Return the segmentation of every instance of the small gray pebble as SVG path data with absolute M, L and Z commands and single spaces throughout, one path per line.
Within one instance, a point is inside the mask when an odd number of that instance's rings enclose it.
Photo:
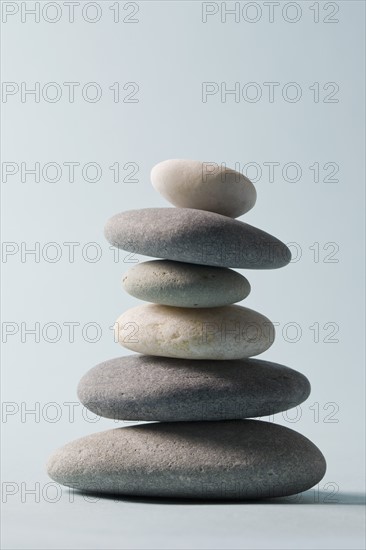
M 247 279 L 235 271 L 225 268 L 198 265 L 165 260 L 155 260 L 135 265 L 124 274 L 122 282 L 124 289 L 131 295 L 139 299 L 158 304 L 168 305 L 177 307 L 200 308 L 223 306 L 239 302 L 248 296 L 250 292 L 250 285 Z

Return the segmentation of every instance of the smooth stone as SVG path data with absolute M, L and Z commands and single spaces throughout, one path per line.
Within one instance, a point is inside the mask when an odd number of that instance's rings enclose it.
M 213 212 L 235 218 L 249 211 L 255 204 L 257 195 L 255 187 L 250 180 L 239 172 L 216 163 L 182 159 L 174 159 L 161 162 L 153 167 L 151 174 L 151 180 L 154 188 L 172 204 L 177 207 L 200 209 Z
M 128 310 L 119 317 L 115 324 L 115 336 L 121 345 L 133 351 L 148 355 L 189 359 L 241 359 L 260 354 L 269 348 L 274 340 L 274 328 L 271 322 L 266 317 L 251 309 L 236 305 L 225 306 L 217 308 L 182 308 L 153 304 L 144 304 Z
M 288 264 L 292 255 L 285 244 L 267 233 L 248 224 L 214 213 L 201 210 L 182 208 L 148 208 L 119 213 L 111 218 L 105 226 L 105 236 L 111 244 L 129 252 L 183 262 L 224 267 L 255 269 L 271 269 L 283 267 Z
M 210 421 L 247 418 L 271 415 L 297 406 L 308 398 L 310 391 L 310 383 L 304 375 L 292 369 L 279 364 L 254 359 L 223 361 L 199 361 L 139 355 L 131 355 L 106 361 L 89 370 L 80 381 L 78 387 L 78 396 L 82 404 L 94 413 L 104 417 L 119 420 L 154 421 Z
M 56 482 L 88 493 L 158 497 L 206 499 L 255 499 L 290 495 L 304 491 L 315 485 L 323 478 L 326 468 L 325 459 L 317 447 L 309 440 L 300 434 L 283 426 L 257 420 L 234 420 L 217 422 L 152 423 L 109 430 L 87 436 L 67 444 L 52 455 L 48 463 L 48 474 Z
M 155 260 L 138 264 L 133 267 L 124 275 L 122 283 L 125 290 L 133 296 L 142 300 L 159 304 L 181 307 L 195 308 L 216 307 L 236 303 L 247 297 L 250 292 L 250 285 L 247 279 L 235 271 L 225 268 L 206 266 L 163 260 Z

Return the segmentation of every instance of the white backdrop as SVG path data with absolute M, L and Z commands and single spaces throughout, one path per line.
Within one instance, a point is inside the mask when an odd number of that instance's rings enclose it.
M 3 126 L 2 165 L 2 343 L 2 396 L 4 548 L 363 548 L 361 507 L 364 465 L 364 273 L 363 250 L 364 194 L 364 2 L 294 2 L 59 2 L 2 2 L 2 104 Z M 121 313 L 138 302 L 121 290 L 121 276 L 130 266 L 128 254 L 116 256 L 102 236 L 106 219 L 121 210 L 170 205 L 152 189 L 148 175 L 153 165 L 167 158 L 190 158 L 236 166 L 254 181 L 259 195 L 255 208 L 241 218 L 290 244 L 294 259 L 287 268 L 271 271 L 244 271 L 253 289 L 245 304 L 278 323 L 276 343 L 261 358 L 285 364 L 302 372 L 311 380 L 312 394 L 301 407 L 277 416 L 275 420 L 306 435 L 323 451 L 329 466 L 323 482 L 296 503 L 200 505 L 105 500 L 92 503 L 49 485 L 44 466 L 50 452 L 73 438 L 115 426 L 115 422 L 88 416 L 77 402 L 76 385 L 83 374 L 98 362 L 127 352 L 114 343 L 110 328 Z

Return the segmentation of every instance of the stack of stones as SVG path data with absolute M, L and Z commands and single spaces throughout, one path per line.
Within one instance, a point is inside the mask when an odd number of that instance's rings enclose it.
M 116 335 L 123 346 L 137 353 L 107 361 L 91 369 L 80 381 L 78 392 L 81 402 L 90 410 L 104 417 L 145 423 L 96 433 L 70 443 L 54 453 L 49 462 L 49 476 L 60 483 L 88 492 L 143 496 L 187 498 L 251 499 L 291 495 L 308 489 L 320 481 L 325 472 L 325 459 L 315 445 L 299 433 L 277 424 L 253 419 L 287 410 L 302 403 L 310 393 L 310 384 L 302 374 L 282 365 L 250 358 L 267 350 L 274 341 L 274 327 L 266 317 L 256 311 L 234 304 L 249 296 L 250 286 L 246 278 L 229 268 L 268 269 L 285 266 L 290 260 L 290 252 L 282 242 L 259 229 L 234 219 L 254 207 L 257 194 L 252 183 L 240 173 L 210 164 L 184 160 L 169 160 L 156 165 L 152 171 L 152 185 L 177 208 L 150 208 L 119 213 L 106 223 L 105 234 L 110 243 L 126 251 L 161 258 L 135 265 L 123 277 L 123 288 L 132 296 L 151 303 L 137 306 L 122 314 L 116 324 Z

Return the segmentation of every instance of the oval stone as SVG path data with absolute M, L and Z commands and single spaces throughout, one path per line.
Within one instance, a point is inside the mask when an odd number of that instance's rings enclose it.
M 248 420 L 208 422 L 154 423 L 114 429 L 90 435 L 67 444 L 52 455 L 48 463 L 48 474 L 56 482 L 82 491 L 101 494 L 204 499 L 253 499 L 285 496 L 305 491 L 318 483 L 324 475 L 326 468 L 325 459 L 317 447 L 301 434 L 282 426 L 262 421 Z
M 129 252 L 183 262 L 224 267 L 255 269 L 271 269 L 283 267 L 288 264 L 291 258 L 291 252 L 286 245 L 271 235 L 250 225 L 231 218 L 207 211 L 183 208 L 149 208 L 119 213 L 111 218 L 105 226 L 105 236 L 111 244 Z
M 260 354 L 269 348 L 274 340 L 274 328 L 271 322 L 264 316 L 253 310 L 236 305 L 202 309 L 182 308 L 153 304 L 144 304 L 128 310 L 120 316 L 115 324 L 115 335 L 121 345 L 133 351 L 148 355 L 182 358 L 187 359 L 241 359 Z
M 254 359 L 223 361 L 200 361 L 137 355 L 116 358 L 99 364 L 84 375 L 78 386 L 78 396 L 82 404 L 91 411 L 101 416 L 118 420 L 154 421 L 211 421 L 246 418 L 271 415 L 294 407 L 306 400 L 310 393 L 310 384 L 305 376 L 294 370 L 279 364 Z
M 230 269 L 177 262 L 166 260 L 155 260 L 138 264 L 133 267 L 124 275 L 122 283 L 125 290 L 133 296 L 142 300 L 159 304 L 181 307 L 196 308 L 216 307 L 236 303 L 247 297 L 250 292 L 250 285 L 247 279 L 238 273 Z
M 172 204 L 178 207 L 199 209 L 214 212 L 235 218 L 249 211 L 254 205 L 256 201 L 256 189 L 250 180 L 239 172 L 215 163 L 181 159 L 174 159 L 161 162 L 152 168 L 151 179 L 154 188 Z

